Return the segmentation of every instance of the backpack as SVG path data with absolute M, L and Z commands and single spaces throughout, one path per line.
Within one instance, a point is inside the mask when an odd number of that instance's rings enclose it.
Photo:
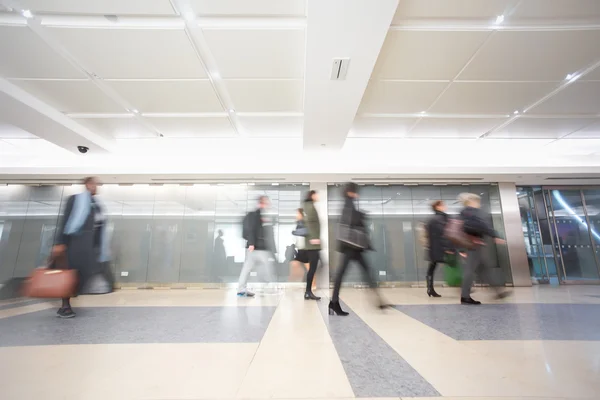
M 252 229 L 252 216 L 254 215 L 254 211 L 252 211 L 247 213 L 243 220 L 242 225 L 242 238 L 246 240 L 249 238 L 251 229 Z
M 429 238 L 427 226 L 427 223 L 423 222 L 420 222 L 417 226 L 416 230 L 417 232 L 417 236 L 418 240 L 422 247 L 428 249 L 429 247 Z

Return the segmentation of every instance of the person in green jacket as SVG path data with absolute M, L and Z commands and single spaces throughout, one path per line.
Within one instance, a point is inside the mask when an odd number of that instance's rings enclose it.
M 306 289 L 304 297 L 307 300 L 320 300 L 321 298 L 313 294 L 312 289 L 313 282 L 320 258 L 321 244 L 320 220 L 314 203 L 318 201 L 318 194 L 314 189 L 308 192 L 303 205 L 305 216 L 304 222 L 308 232 L 306 238 L 305 249 L 308 255 L 309 267 L 306 280 Z

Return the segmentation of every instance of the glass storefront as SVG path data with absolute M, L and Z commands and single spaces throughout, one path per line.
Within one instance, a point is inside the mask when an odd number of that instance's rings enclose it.
M 481 197 L 483 210 L 487 212 L 491 223 L 500 234 L 504 236 L 504 226 L 501 211 L 498 187 L 494 185 L 413 185 L 361 185 L 358 203 L 360 210 L 368 213 L 374 251 L 368 253 L 368 259 L 378 282 L 389 285 L 404 284 L 424 284 L 427 267 L 424 250 L 418 240 L 417 225 L 427 220 L 432 215 L 431 202 L 440 199 L 446 202 L 449 214 L 459 214 L 461 207 L 456 198 L 460 193 L 467 192 L 475 193 Z M 334 280 L 336 268 L 339 264 L 339 255 L 335 244 L 336 230 L 343 203 L 341 185 L 330 185 L 328 192 L 330 278 Z M 496 246 L 492 240 L 488 244 L 489 256 L 496 267 L 494 270 L 507 284 L 512 282 L 507 250 L 505 246 Z M 358 267 L 347 271 L 346 283 L 359 284 L 363 281 Z M 436 280 L 443 280 L 441 269 L 436 274 Z
M 568 283 L 572 282 L 593 283 L 600 281 L 600 190 L 592 188 L 565 187 L 565 188 L 526 187 L 518 189 L 517 193 L 521 207 L 521 216 L 533 282 L 544 283 Z
M 99 188 L 99 196 L 106 210 L 113 254 L 113 269 L 118 282 L 129 285 L 149 283 L 174 284 L 202 283 L 219 284 L 236 282 L 245 258 L 245 243 L 241 237 L 241 225 L 245 213 L 254 208 L 260 195 L 270 196 L 272 207 L 267 213 L 278 250 L 274 255 L 277 280 L 286 283 L 292 273 L 286 257 L 286 250 L 293 242 L 292 231 L 295 227 L 296 211 L 308 187 L 301 184 L 257 186 L 243 184 L 229 185 L 134 185 L 126 186 L 105 184 Z M 0 283 L 14 277 L 25 277 L 36 267 L 43 264 L 50 253 L 60 214 L 68 196 L 82 191 L 82 186 L 33 186 L 9 185 L 0 187 Z M 252 275 L 250 280 L 258 280 L 259 276 Z M 220 230 L 223 234 L 218 241 Z

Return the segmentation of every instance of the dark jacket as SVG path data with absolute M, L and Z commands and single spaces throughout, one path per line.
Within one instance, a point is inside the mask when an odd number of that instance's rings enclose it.
M 313 201 L 306 201 L 304 204 L 305 218 L 304 220 L 306 228 L 308 229 L 308 235 L 304 238 L 306 239 L 305 248 L 307 250 L 321 250 L 321 244 L 310 244 L 310 240 L 319 239 L 321 238 L 320 222 L 318 214 Z
M 449 216 L 445 213 L 440 211 L 436 211 L 434 216 L 428 221 L 426 227 L 429 243 L 429 247 L 428 251 L 429 261 L 436 262 L 444 262 L 445 252 L 452 249 L 451 243 L 446 238 L 444 235 Z
M 466 207 L 461 212 L 461 217 L 463 221 L 463 231 L 469 235 L 479 238 L 483 238 L 487 236 L 494 238 L 499 238 L 499 235 L 487 221 L 487 216 L 480 208 Z
M 263 225 L 263 221 L 261 209 L 260 208 L 250 214 L 248 237 L 247 239 L 246 248 L 250 246 L 254 246 L 255 250 L 268 250 L 268 244 L 265 235 L 265 230 Z
M 361 228 L 366 229 L 366 219 L 365 214 L 357 210 L 355 206 L 352 198 L 346 197 L 342 212 L 340 219 L 340 224 L 345 224 L 351 227 Z M 348 245 L 338 240 L 339 251 L 344 252 L 349 250 L 358 251 L 362 251 Z M 369 246 L 369 250 L 371 249 Z
M 86 287 L 91 277 L 104 271 L 103 265 L 97 261 L 99 249 L 95 246 L 94 233 L 94 209 L 90 211 L 82 227 L 77 233 L 70 235 L 65 234 L 65 226 L 72 213 L 75 201 L 75 196 L 71 196 L 67 201 L 64 214 L 59 224 L 56 239 L 56 245 L 66 245 L 67 249 L 66 252 L 68 267 L 77 270 L 79 277 L 77 291 L 77 295 Z

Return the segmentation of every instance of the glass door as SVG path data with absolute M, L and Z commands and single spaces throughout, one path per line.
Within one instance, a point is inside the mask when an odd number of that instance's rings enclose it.
M 583 194 L 582 190 L 562 189 L 545 189 L 545 198 L 550 220 L 550 227 L 555 255 L 559 266 L 558 270 L 561 281 L 570 282 L 581 282 L 590 283 L 600 281 L 597 256 L 597 241 L 593 244 L 592 239 L 596 230 L 591 228 L 589 223 Z
M 550 283 L 550 275 L 544 251 L 544 245 L 540 228 L 540 223 L 535 205 L 534 188 L 517 188 L 517 197 L 519 204 L 522 226 L 529 266 L 530 274 L 533 284 L 545 284 Z M 549 252 L 553 255 L 551 248 Z

